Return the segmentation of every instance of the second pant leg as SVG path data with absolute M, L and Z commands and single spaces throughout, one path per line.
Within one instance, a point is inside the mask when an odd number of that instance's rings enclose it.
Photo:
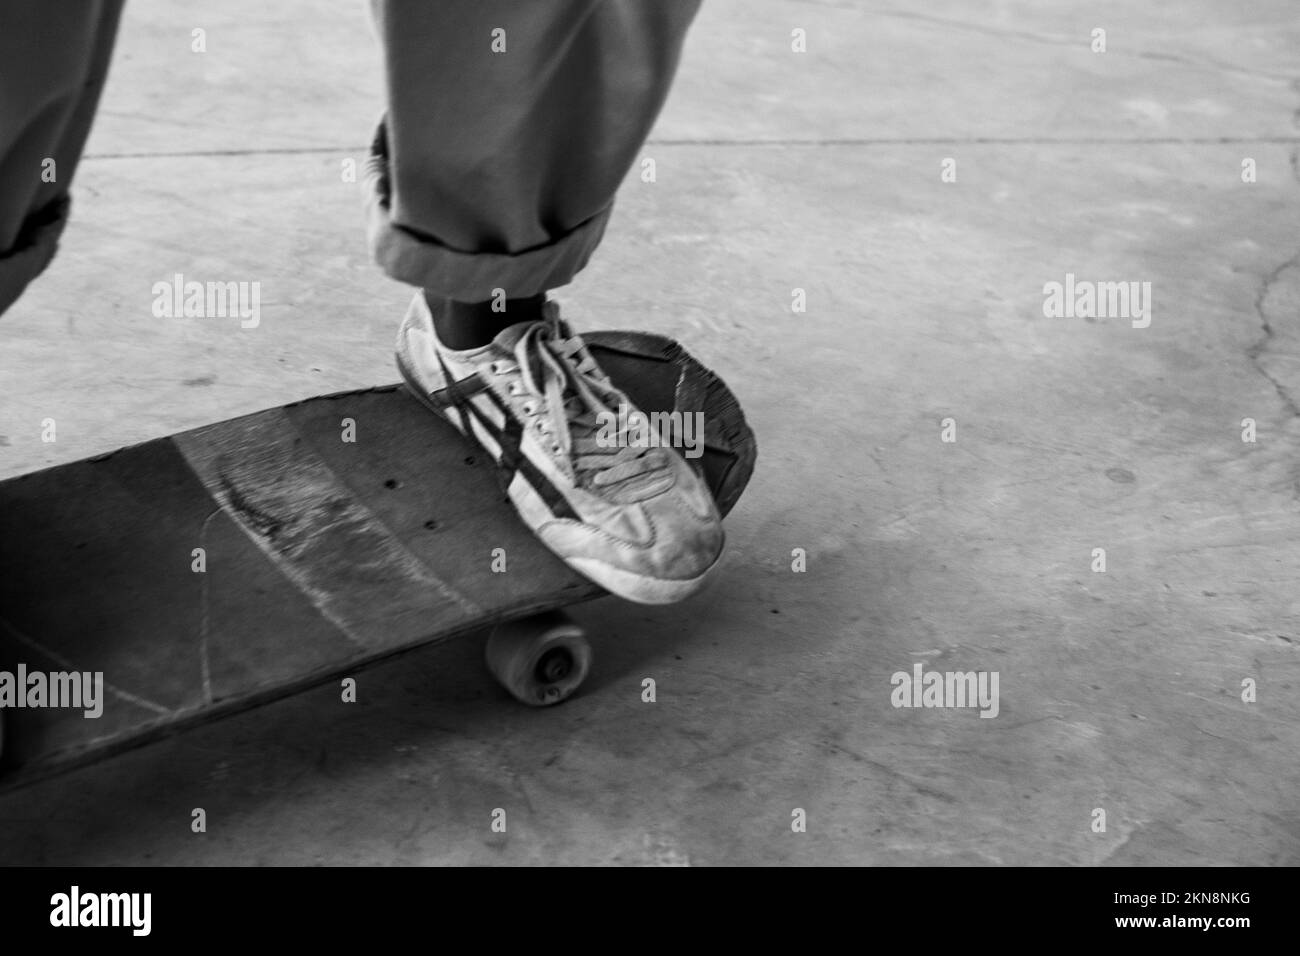
M 583 267 L 602 236 L 615 193 L 664 104 L 698 0 L 445 0 L 435 4 L 374 0 L 375 17 L 385 56 L 388 112 L 370 161 L 369 234 L 377 261 L 394 278 L 459 301 L 485 301 L 500 287 L 511 297 L 531 296 L 565 284 Z
M 69 211 L 68 190 L 92 124 L 109 65 L 123 0 L 79 0 L 75 3 L 51 3 L 47 0 L 5 0 L 0 7 L 0 314 L 52 260 Z

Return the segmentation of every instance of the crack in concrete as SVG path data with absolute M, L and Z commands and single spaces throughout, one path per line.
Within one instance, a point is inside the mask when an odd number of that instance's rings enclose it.
M 915 21 L 1001 39 L 1017 39 L 1057 46 L 1090 48 L 1091 34 L 1082 31 L 1078 34 L 1052 34 L 979 23 L 972 21 L 896 8 L 874 9 L 868 11 L 858 7 L 826 0 L 802 0 L 811 5 L 903 20 Z M 1197 69 L 1210 69 L 1251 78 L 1274 80 L 1292 80 L 1294 74 L 1252 69 L 1213 58 L 1201 52 L 1189 54 L 1108 47 L 1104 55 L 1170 62 Z
M 1300 407 L 1284 385 L 1265 368 L 1261 360 L 1275 335 L 1266 305 L 1266 301 L 1275 284 L 1288 269 L 1300 268 L 1300 251 L 1279 265 L 1264 277 L 1254 303 L 1255 311 L 1259 318 L 1263 336 L 1247 350 L 1247 356 L 1255 367 L 1272 386 L 1293 418 L 1300 417 Z M 1289 159 L 1293 177 L 1300 185 L 1300 147 L 1291 150 Z M 1300 127 L 1300 108 L 1292 116 L 1294 126 Z M 1300 79 L 1292 83 L 1293 89 L 1300 93 Z
M 1266 306 L 1266 301 L 1275 284 L 1288 269 L 1300 267 L 1300 251 L 1279 265 L 1263 279 L 1254 304 L 1264 335 L 1247 350 L 1247 355 L 1254 366 L 1272 386 L 1293 418 L 1300 417 L 1300 408 L 1282 383 L 1263 366 L 1261 359 L 1275 335 Z M 1292 148 L 1289 159 L 1293 179 L 1300 185 L 1300 148 Z M 1292 113 L 1292 125 L 1300 129 L 1300 107 Z M 1300 79 L 1292 81 L 1291 86 L 1293 91 L 1300 95 Z
M 1300 417 L 1300 408 L 1282 383 L 1267 370 L 1260 360 L 1274 337 L 1275 333 L 1265 306 L 1265 302 L 1271 290 L 1283 273 L 1292 268 L 1300 268 L 1300 251 L 1278 266 L 1264 277 L 1254 304 L 1264 335 L 1246 351 L 1251 362 L 1264 378 L 1270 383 L 1292 417 Z
M 914 137 L 835 137 L 813 138 L 723 139 L 680 139 L 662 138 L 647 140 L 646 146 L 686 147 L 691 146 L 722 147 L 857 147 L 918 145 L 1103 146 L 1156 146 L 1171 145 L 1186 146 L 1242 144 L 1282 145 L 1300 143 L 1300 136 L 1190 136 L 1135 137 L 1129 136 L 1102 137 L 1094 136 L 918 136 Z
M 1080 136 L 1043 137 L 1039 136 L 1011 136 L 951 137 L 936 136 L 932 137 L 849 137 L 756 139 L 652 138 L 646 141 L 645 146 L 672 147 L 858 147 L 927 145 L 970 146 L 1110 146 L 1273 145 L 1300 144 L 1300 136 L 1112 137 Z M 370 147 L 362 145 L 279 147 L 255 149 L 225 149 L 159 152 L 89 153 L 82 156 L 85 161 L 145 159 L 180 159 L 230 157 L 365 154 Z

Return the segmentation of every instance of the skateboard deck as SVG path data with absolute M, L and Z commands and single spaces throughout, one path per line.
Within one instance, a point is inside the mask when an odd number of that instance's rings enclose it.
M 605 593 L 554 556 L 524 527 L 506 498 L 493 461 L 399 384 L 312 398 L 0 482 L 0 713 L 4 728 L 0 786 L 18 785 L 316 685 L 407 649 L 500 625 L 533 640 L 516 623 Z M 703 453 L 695 459 L 725 515 L 749 480 L 756 454 L 754 438 L 730 390 L 671 339 L 645 333 L 611 332 L 583 336 L 599 363 L 642 411 L 704 413 Z M 102 675 L 98 717 L 87 716 L 96 677 Z M 44 705 L 35 693 L 45 674 Z

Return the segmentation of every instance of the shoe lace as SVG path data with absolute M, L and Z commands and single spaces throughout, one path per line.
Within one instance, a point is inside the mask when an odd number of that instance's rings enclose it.
M 608 490 L 622 483 L 628 491 L 633 479 L 665 468 L 660 450 L 645 442 L 630 441 L 628 415 L 620 417 L 610 403 L 631 409 L 631 402 L 602 371 L 578 335 L 564 335 L 556 314 L 529 327 L 516 343 L 514 354 L 525 390 L 544 402 L 545 420 L 555 444 L 571 464 L 580 485 Z M 612 439 L 601 435 L 602 421 L 618 425 Z

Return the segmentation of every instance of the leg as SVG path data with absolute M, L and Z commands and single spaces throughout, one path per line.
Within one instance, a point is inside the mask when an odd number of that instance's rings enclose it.
M 446 0 L 435 6 L 375 0 L 376 22 L 385 48 L 389 111 L 372 156 L 369 231 L 376 258 L 391 277 L 424 288 L 440 332 L 455 333 L 455 321 L 494 332 L 488 300 L 505 298 L 512 321 L 537 319 L 545 292 L 568 283 L 585 264 L 603 234 L 615 193 L 664 103 L 698 0 Z
M 635 409 L 544 295 L 569 282 L 587 261 L 603 234 L 614 195 L 664 102 L 698 0 L 446 0 L 434 6 L 381 0 L 374 6 L 387 57 L 389 112 L 376 140 L 368 173 L 370 238 L 376 258 L 390 276 L 420 287 L 399 333 L 398 365 L 417 395 L 493 456 L 505 474 L 508 497 L 542 542 L 574 568 L 618 595 L 649 603 L 677 601 L 698 590 L 719 562 L 725 538 L 709 489 L 679 453 L 631 437 Z
M 123 0 L 82 0 L 74 4 L 50 3 L 43 0 L 6 0 L 0 11 L 0 63 L 5 64 L 0 76 L 0 314 L 5 310 L 52 259 L 69 209 L 68 190 L 91 125 L 108 68 Z

